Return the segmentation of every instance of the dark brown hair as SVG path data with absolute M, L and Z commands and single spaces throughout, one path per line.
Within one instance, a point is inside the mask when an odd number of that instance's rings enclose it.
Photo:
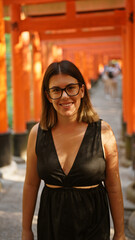
M 52 76 L 60 74 L 63 74 L 71 76 L 76 79 L 79 83 L 84 84 L 85 88 L 84 96 L 81 100 L 81 103 L 78 112 L 78 116 L 77 118 L 78 122 L 84 122 L 89 123 L 100 120 L 99 119 L 98 114 L 95 112 L 93 108 L 90 100 L 88 91 L 83 77 L 81 73 L 77 67 L 71 62 L 67 60 L 65 60 L 58 62 L 54 62 L 49 65 L 44 75 L 42 85 L 41 91 L 42 101 L 42 108 L 40 124 L 42 128 L 46 130 L 55 126 L 57 122 L 57 113 L 53 106 L 49 101 L 45 93 L 45 92 L 49 87 L 49 81 Z

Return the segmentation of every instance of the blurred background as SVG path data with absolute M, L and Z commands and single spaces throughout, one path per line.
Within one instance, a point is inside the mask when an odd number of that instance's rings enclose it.
M 72 61 L 80 70 L 84 77 L 93 104 L 100 117 L 110 124 L 115 134 L 118 146 L 119 155 L 120 171 L 124 201 L 125 224 L 126 234 L 129 239 L 135 239 L 135 22 L 134 18 L 135 14 L 135 0 L 0 0 L 0 219 L 1 223 L 0 228 L 0 239 L 5 240 L 19 239 L 21 232 L 21 202 L 22 190 L 25 172 L 27 139 L 32 126 L 40 120 L 41 102 L 40 91 L 43 75 L 48 65 L 54 61 L 60 61 L 64 59 Z M 17 232 L 12 229 L 17 226 Z M 110 229 L 113 233 L 113 224 Z M 19 225 L 14 226 L 13 219 L 15 223 Z M 35 223 L 37 216 L 35 212 Z

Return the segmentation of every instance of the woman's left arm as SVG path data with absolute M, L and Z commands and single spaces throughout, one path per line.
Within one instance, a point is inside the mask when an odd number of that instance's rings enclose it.
M 103 146 L 106 162 L 106 174 L 105 185 L 107 190 L 109 201 L 111 213 L 114 225 L 114 235 L 113 240 L 126 240 L 124 232 L 124 212 L 123 201 L 121 185 L 120 181 L 119 170 L 118 153 L 116 141 L 115 137 L 111 128 L 106 122 L 102 122 L 102 132 L 101 130 L 102 136 L 102 140 Z

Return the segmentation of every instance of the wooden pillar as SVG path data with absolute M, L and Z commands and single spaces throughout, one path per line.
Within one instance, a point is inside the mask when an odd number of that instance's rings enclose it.
M 93 70 L 94 64 L 93 66 L 94 60 L 94 54 L 91 54 L 89 57 L 89 65 L 90 77 L 91 81 L 93 78 L 94 68 Z
M 78 51 L 74 51 L 74 61 L 75 65 L 76 65 L 82 74 L 84 78 L 87 88 L 90 89 L 91 85 L 90 86 L 89 75 L 89 69 L 88 62 L 87 53 L 80 50 Z
M 127 62 L 126 60 L 127 68 L 126 66 L 127 74 L 127 82 L 126 86 L 127 96 L 127 100 L 126 98 L 128 108 L 127 109 L 127 126 L 126 145 L 126 157 L 129 159 L 133 158 L 132 157 L 132 143 L 133 125 L 133 17 L 133 2 L 132 0 L 130 1 L 127 0 L 126 2 L 127 14 L 126 33 L 126 56 Z
M 34 121 L 37 122 L 40 120 L 41 108 L 41 92 L 42 74 L 42 64 L 41 51 L 40 40 L 38 34 L 39 33 L 34 33 L 32 38 L 33 50 L 33 96 L 34 108 L 33 106 L 34 112 Z
M 131 135 L 133 132 L 133 121 L 132 117 L 133 101 L 133 22 L 132 17 L 133 5 L 133 1 L 131 0 L 132 1 L 127 1 L 127 26 L 126 24 L 127 32 L 126 36 L 127 48 L 127 97 L 128 105 L 127 122 L 127 134 Z
M 52 55 L 53 61 L 61 61 L 62 59 L 62 48 L 57 46 L 58 45 L 53 45 L 52 48 Z
M 135 1 L 133 1 L 133 14 L 134 18 L 133 27 L 133 132 L 135 135 Z
M 133 168 L 135 171 L 135 18 L 134 17 L 133 28 L 133 131 L 132 146 L 132 152 L 133 164 Z M 135 17 L 135 6 L 135 1 L 133 1 L 133 17 L 134 15 Z
M 103 58 L 101 53 L 99 54 L 98 54 L 97 58 L 98 56 L 98 72 L 99 76 L 101 76 L 104 70 Z
M 107 54 L 103 54 L 103 63 L 104 65 L 108 65 L 109 59 L 108 55 Z
M 127 44 L 128 42 L 127 51 L 128 56 L 127 60 L 129 60 L 128 66 L 128 71 L 127 70 L 128 78 L 128 86 L 129 84 L 128 91 L 128 102 L 129 106 L 128 113 L 129 114 L 127 118 L 127 131 L 126 148 L 126 152 L 129 153 L 129 156 L 132 161 L 132 165 L 134 170 L 135 170 L 135 125 L 135 95 L 134 97 L 135 91 L 135 68 L 134 70 L 135 64 L 135 59 L 134 61 L 135 53 L 135 31 L 134 33 L 135 27 L 134 19 L 133 17 L 135 13 L 135 4 L 134 0 L 128 1 L 129 0 L 126 1 L 127 7 L 128 19 L 126 20 L 129 20 L 127 24 Z M 127 199 L 135 203 L 135 178 L 132 183 L 127 187 L 126 191 Z M 131 67 L 129 67 L 130 66 L 131 64 Z M 130 47 L 129 45 L 130 43 Z M 129 95 L 130 93 L 130 97 Z
M 122 29 L 122 134 L 124 141 L 125 139 L 125 137 L 127 125 L 128 106 L 127 101 L 127 91 L 126 91 L 128 83 L 127 76 L 127 66 L 126 49 L 126 29 L 124 26 Z
M 98 79 L 98 57 L 96 53 L 94 56 L 94 59 L 93 66 L 94 72 L 93 77 L 95 81 Z
M 22 76 L 24 87 L 24 102 L 25 118 L 25 122 L 30 122 L 31 120 L 31 112 L 30 95 L 30 89 L 31 71 L 31 53 L 29 47 L 30 37 L 29 32 L 24 32 L 21 34 L 22 44 Z
M 22 78 L 24 82 L 24 104 L 25 116 L 25 120 L 28 132 L 30 132 L 31 129 L 35 123 L 36 122 L 33 122 L 32 108 L 33 104 L 32 97 L 32 79 L 31 72 L 32 74 L 31 67 L 31 57 L 30 40 L 30 33 L 28 32 L 23 32 L 22 34 L 21 32 L 22 48 Z
M 4 37 L 5 32 L 3 16 L 3 9 L 2 0 L 0 0 L 0 133 L 4 133 L 8 131 L 8 126 L 7 109 L 6 104 L 7 100 L 6 98 L 7 94 L 7 90 L 6 67 L 6 52 L 5 35 Z
M 22 44 L 19 38 L 19 34 L 20 34 L 19 30 L 20 10 L 20 6 L 16 4 L 12 4 L 11 7 L 11 25 L 12 23 L 11 32 L 12 54 L 12 75 L 13 95 L 13 105 L 14 109 L 13 124 L 13 128 L 14 132 L 18 133 L 19 132 L 23 132 L 25 131 L 24 102 L 24 86 L 22 76 Z
M 88 83 L 87 72 L 86 59 L 86 55 L 84 50 L 82 50 L 81 53 L 81 71 L 85 80 L 85 82 L 88 89 Z
M 20 5 L 16 4 L 13 4 L 9 7 L 11 7 L 11 35 L 12 55 L 12 76 L 13 96 L 13 131 L 14 129 L 13 146 L 14 154 L 15 156 L 19 156 L 25 158 L 26 156 L 27 135 L 26 129 L 25 118 L 24 94 L 24 81 L 22 75 L 22 42 L 20 36 L 19 26 L 20 16 Z
M 45 71 L 47 67 L 48 63 L 47 47 L 47 45 L 45 41 L 43 39 L 41 42 L 41 51 L 42 65 L 42 73 L 44 74 Z
M 6 69 L 6 49 L 5 38 L 4 36 L 5 32 L 3 16 L 3 7 L 2 0 L 0 0 L 0 167 L 10 164 L 11 160 L 11 141 L 10 137 L 11 135 L 9 131 L 8 130 L 8 125 L 7 106 L 7 100 L 6 96 L 7 96 Z

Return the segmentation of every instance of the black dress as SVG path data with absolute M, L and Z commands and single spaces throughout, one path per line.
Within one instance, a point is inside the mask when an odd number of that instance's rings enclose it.
M 80 147 L 70 172 L 66 176 L 62 169 L 59 161 L 52 137 L 51 130 L 42 130 L 39 124 L 36 146 L 36 152 L 38 159 L 37 167 L 40 178 L 44 180 L 48 184 L 62 186 L 62 188 L 51 188 L 44 186 L 41 196 L 37 230 L 38 234 L 38 240 L 110 240 L 110 224 L 108 203 L 106 190 L 102 183 L 105 179 L 105 162 L 101 139 L 101 121 L 100 121 L 89 124 L 87 128 Z M 78 189 L 72 187 L 74 186 L 86 186 L 95 185 L 99 183 L 99 186 L 91 189 Z

